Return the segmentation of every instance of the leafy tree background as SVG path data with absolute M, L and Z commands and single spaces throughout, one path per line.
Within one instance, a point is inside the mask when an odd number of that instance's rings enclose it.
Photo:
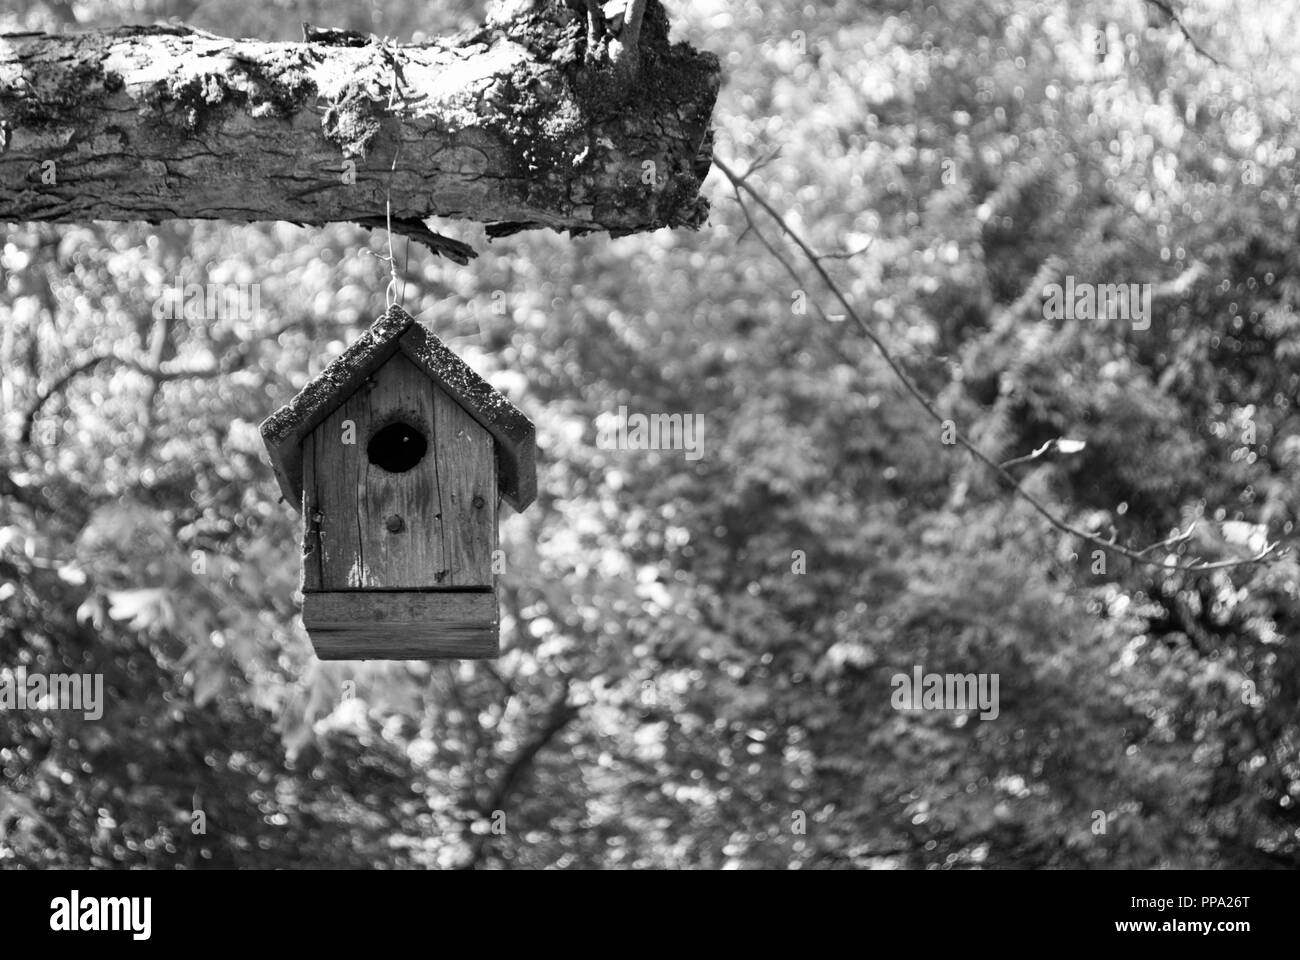
M 811 278 L 796 286 L 764 250 L 716 172 L 708 228 L 616 239 L 529 232 L 489 244 L 473 225 L 446 228 L 485 252 L 465 269 L 396 242 L 406 306 L 517 402 L 539 426 L 541 496 L 529 511 L 503 522 L 503 656 L 497 663 L 316 663 L 297 619 L 298 515 L 280 501 L 255 428 L 384 308 L 383 231 L 215 223 L 6 225 L 0 279 L 0 667 L 105 674 L 105 716 L 0 710 L 0 865 L 202 867 L 1300 867 L 1300 571 L 1295 560 L 1189 576 L 1111 559 L 1099 574 L 1090 550 L 1056 533 L 941 437 L 851 325 L 826 321 L 835 304 Z M 753 181 L 828 258 L 824 263 L 944 412 L 999 459 L 1022 455 L 1057 435 L 1087 440 L 1084 452 L 1018 467 L 1030 488 L 1075 523 L 1145 545 L 1204 515 L 1184 554 L 1227 559 L 1253 538 L 1290 539 L 1300 502 L 1297 18 L 1294 3 L 1262 0 L 1247 19 L 1227 0 L 1192 3 L 1182 18 L 1210 62 L 1157 7 L 1136 0 L 759 3 L 668 2 L 676 34 L 723 58 L 717 153 L 741 167 L 780 148 Z M 297 40 L 300 20 L 416 40 L 473 25 L 479 3 L 46 0 L 4 8 L 0 30 L 69 30 L 176 17 L 218 33 Z M 890 677 L 920 664 L 928 671 L 1000 674 L 998 719 L 892 710 Z M 1064 279 L 1155 284 L 1152 325 L 1042 319 L 1042 287 Z M 595 427 L 623 403 L 634 411 L 703 413 L 705 453 L 598 450 Z M 176 320 L 159 340 L 151 305 L 176 276 L 186 283 L 259 283 L 261 311 L 251 320 Z

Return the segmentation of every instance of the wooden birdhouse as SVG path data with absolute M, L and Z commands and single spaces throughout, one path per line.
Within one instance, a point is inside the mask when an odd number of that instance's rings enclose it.
M 319 659 L 491 658 L 499 654 L 498 607 L 492 581 L 500 501 L 521 512 L 536 497 L 535 440 L 533 423 L 401 308 L 394 305 L 290 402 L 262 423 L 261 431 L 283 495 L 303 513 L 303 621 Z

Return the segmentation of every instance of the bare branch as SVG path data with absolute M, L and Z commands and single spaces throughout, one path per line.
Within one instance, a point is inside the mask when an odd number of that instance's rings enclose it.
M 1145 2 L 1164 13 L 1189 43 L 1195 52 L 1219 67 L 1226 66 L 1220 61 L 1203 48 L 1189 31 L 1173 7 L 1165 0 L 1145 0 Z
M 112 351 L 94 355 L 68 369 L 36 397 L 26 415 L 20 437 L 21 444 L 30 448 L 36 420 L 44 407 L 55 395 L 65 390 L 75 378 L 92 370 L 103 362 L 109 361 L 147 376 L 151 382 L 150 407 L 158 386 L 165 382 L 187 379 L 214 379 L 228 374 L 245 366 L 257 346 L 266 341 L 274 341 L 282 334 L 299 325 L 299 320 L 291 320 L 274 328 L 259 338 L 244 341 L 217 366 L 167 369 L 161 362 L 162 342 L 156 327 L 152 338 L 150 358 L 146 361 L 120 356 Z
M 1197 521 L 1193 521 L 1185 532 L 1176 532 L 1165 540 L 1154 543 L 1140 550 L 1136 551 L 1139 556 L 1160 548 L 1171 546 L 1184 542 L 1190 538 L 1197 526 Z
M 20 438 L 21 445 L 30 446 L 36 419 L 44 405 L 56 394 L 63 390 L 75 377 L 92 369 L 100 363 L 113 357 L 113 354 L 100 354 L 72 367 L 51 384 L 47 389 L 39 394 L 26 415 Z
M 846 260 L 851 259 L 867 251 L 872 245 L 873 240 L 869 240 L 864 245 L 857 250 L 853 251 L 842 251 L 830 253 L 825 253 L 818 256 L 817 260 Z
M 580 713 L 581 708 L 569 700 L 570 680 L 565 676 L 559 694 L 552 700 L 542 725 L 531 739 L 520 748 L 499 777 L 494 790 L 486 805 L 482 809 L 482 816 L 489 817 L 497 810 L 503 809 L 506 802 L 539 753 Z M 473 869 L 481 859 L 489 834 L 477 834 L 470 853 L 459 869 Z

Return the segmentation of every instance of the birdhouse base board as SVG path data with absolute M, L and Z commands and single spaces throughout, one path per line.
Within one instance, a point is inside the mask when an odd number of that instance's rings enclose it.
M 496 596 L 492 590 L 403 591 L 361 590 L 304 593 L 302 618 L 319 660 L 350 660 L 381 659 L 394 660 L 498 658 L 499 654 L 499 614 Z

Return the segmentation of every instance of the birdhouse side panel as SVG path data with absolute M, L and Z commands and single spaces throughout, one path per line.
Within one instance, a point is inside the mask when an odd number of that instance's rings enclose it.
M 305 444 L 304 501 L 316 507 L 306 523 L 316 523 L 321 589 L 433 589 L 442 587 L 491 585 L 491 553 L 495 546 L 496 479 L 493 438 L 402 354 L 394 355 L 312 432 L 310 444 Z

